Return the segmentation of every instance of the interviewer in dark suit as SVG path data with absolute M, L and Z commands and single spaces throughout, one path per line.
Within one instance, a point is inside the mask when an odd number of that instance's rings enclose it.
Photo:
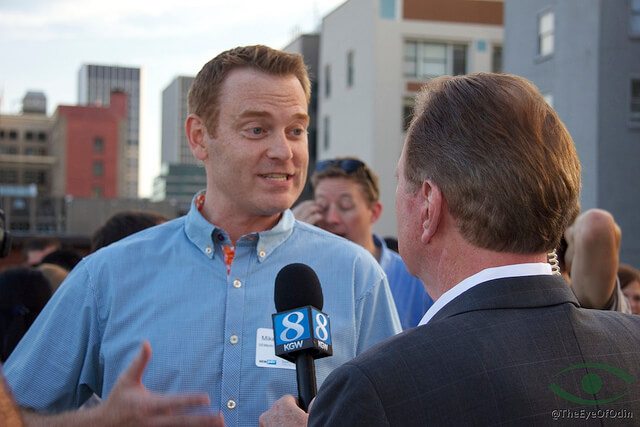
M 322 385 L 308 419 L 310 425 L 378 426 L 471 425 L 545 425 L 568 419 L 606 424 L 635 421 L 640 415 L 640 319 L 618 313 L 581 308 L 565 280 L 552 274 L 545 255 L 558 245 L 562 233 L 579 213 L 580 165 L 572 139 L 559 118 L 531 83 L 517 76 L 483 73 L 453 77 L 445 76 L 428 81 L 418 98 L 399 164 L 396 200 L 399 248 L 409 271 L 420 278 L 435 301 L 418 327 L 391 338 L 335 370 Z M 296 408 L 293 396 L 283 398 L 261 417 L 261 424 L 304 425 L 307 415 Z

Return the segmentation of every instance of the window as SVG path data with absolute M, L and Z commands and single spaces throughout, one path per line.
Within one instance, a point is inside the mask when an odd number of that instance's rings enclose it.
M 9 133 L 9 139 L 15 140 L 16 139 L 17 139 L 18 134 L 16 130 L 10 130 Z
M 0 129 L 0 139 L 4 139 L 5 135 L 5 133 L 4 129 Z
M 380 18 L 392 20 L 395 19 L 396 11 L 395 13 L 396 5 L 395 0 L 379 0 L 379 6 Z
M 447 74 L 454 75 L 465 74 L 467 71 L 467 45 L 463 44 L 453 44 L 426 42 L 406 41 L 404 48 L 404 72 L 407 77 L 429 78 Z
M 18 175 L 17 170 L 10 169 L 6 169 L 2 168 L 1 170 L 0 168 L 0 183 L 5 184 L 17 184 L 18 180 Z
M 25 139 L 30 141 L 34 139 L 34 133 L 31 131 L 26 131 L 25 134 Z
M 640 78 L 635 78 L 631 80 L 631 84 L 630 91 L 631 89 L 630 106 L 630 113 L 629 117 L 630 121 L 636 123 L 640 123 Z
M 554 13 L 551 11 L 547 11 L 538 15 L 538 55 L 545 56 L 553 54 L 554 50 Z
M 352 87 L 354 82 L 354 53 L 355 52 L 351 51 L 347 53 L 347 87 Z
M 492 72 L 498 73 L 502 73 L 503 69 L 502 58 L 502 46 L 500 45 L 494 45 L 493 47 L 492 58 Z
M 324 121 L 324 136 L 323 147 L 325 151 L 329 149 L 330 143 L 330 139 L 329 135 L 330 131 L 330 121 L 329 116 L 325 116 Z
M 330 77 L 331 71 L 331 67 L 328 63 L 325 67 L 325 96 L 329 98 L 331 91 L 331 75 Z
M 630 27 L 629 32 L 632 37 L 640 37 L 640 0 L 630 0 Z
M 95 137 L 93 141 L 93 151 L 96 153 L 102 153 L 103 151 L 103 147 L 104 143 L 103 142 L 103 138 L 99 137 Z
M 45 132 L 39 132 L 38 135 L 38 140 L 41 141 L 45 141 L 47 140 L 47 136 Z
M 93 176 L 96 177 L 102 177 L 103 175 L 103 164 L 101 161 L 97 161 L 93 163 Z

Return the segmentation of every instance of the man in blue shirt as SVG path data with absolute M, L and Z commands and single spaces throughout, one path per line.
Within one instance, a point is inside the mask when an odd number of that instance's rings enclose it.
M 218 55 L 199 72 L 189 93 L 186 133 L 194 156 L 203 162 L 207 176 L 207 190 L 196 195 L 188 215 L 143 231 L 104 248 L 83 260 L 74 270 L 9 359 L 4 370 L 19 405 L 41 412 L 58 412 L 80 407 L 93 392 L 104 398 L 102 404 L 86 410 L 59 414 L 50 418 L 26 412 L 29 421 L 87 424 L 136 425 L 142 420 L 160 424 L 221 423 L 220 411 L 227 425 L 257 425 L 259 415 L 286 393 L 296 394 L 295 368 L 274 356 L 270 314 L 274 313 L 273 288 L 275 277 L 283 266 L 296 262 L 306 263 L 317 272 L 324 292 L 324 310 L 331 318 L 334 355 L 316 363 L 319 385 L 331 371 L 379 341 L 400 331 L 400 325 L 384 273 L 369 254 L 358 246 L 295 219 L 289 209 L 304 187 L 308 162 L 307 133 L 310 85 L 302 57 L 261 46 L 239 47 Z
M 364 247 L 376 258 L 387 275 L 389 284 L 402 325 L 405 330 L 416 326 L 433 303 L 421 281 L 409 274 L 399 254 L 389 249 L 384 240 L 372 232 L 372 226 L 379 218 L 382 212 L 382 205 L 379 199 L 379 188 L 377 176 L 365 163 L 354 157 L 345 157 L 318 162 L 314 173 L 311 179 L 314 190 L 314 200 L 306 201 L 297 205 L 293 210 L 297 219 L 313 224 L 333 233 L 346 238 Z

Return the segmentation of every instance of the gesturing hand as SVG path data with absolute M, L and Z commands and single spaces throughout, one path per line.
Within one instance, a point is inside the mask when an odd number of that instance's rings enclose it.
M 195 407 L 208 406 L 210 402 L 208 395 L 204 394 L 197 395 L 173 396 L 149 392 L 142 383 L 142 376 L 151 357 L 151 345 L 145 341 L 142 345 L 140 353 L 120 376 L 108 397 L 102 404 L 94 408 L 98 417 L 98 424 L 107 426 L 177 426 L 224 426 L 224 421 L 221 414 L 189 415 L 185 413 L 186 409 Z

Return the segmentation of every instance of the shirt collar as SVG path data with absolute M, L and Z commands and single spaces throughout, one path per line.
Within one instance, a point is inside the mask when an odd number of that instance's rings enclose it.
M 202 190 L 195 195 L 191 203 L 190 209 L 185 218 L 185 230 L 186 234 L 193 244 L 206 256 L 213 259 L 215 253 L 214 244 L 225 245 L 230 245 L 230 241 L 226 232 L 221 228 L 207 221 L 202 215 L 196 205 L 196 199 L 205 192 Z M 294 216 L 289 208 L 282 215 L 279 221 L 272 229 L 244 236 L 235 245 L 255 244 L 256 252 L 259 262 L 263 261 L 281 244 L 286 241 L 293 231 L 295 220 Z
M 465 279 L 446 292 L 439 298 L 434 303 L 424 315 L 418 326 L 426 324 L 447 304 L 468 290 L 476 286 L 491 280 L 508 277 L 516 277 L 540 275 L 552 275 L 551 265 L 547 263 L 527 263 L 525 264 L 518 264 L 489 268 L 483 270 Z

